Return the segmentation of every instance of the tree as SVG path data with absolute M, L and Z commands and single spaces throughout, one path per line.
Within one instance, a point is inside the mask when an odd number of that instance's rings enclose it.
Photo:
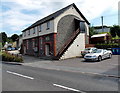
M 119 38 L 120 36 L 120 26 L 118 24 L 116 27 L 116 33 Z
M 0 35 L 1 37 L 2 35 L 2 44 L 4 47 L 4 45 L 7 40 L 7 34 L 5 32 L 1 32 Z
M 112 37 L 114 37 L 119 36 L 120 38 L 120 26 L 118 25 L 112 25 L 114 26 L 110 28 L 110 33 Z
M 90 27 L 89 35 L 91 36 L 95 34 L 99 34 L 94 30 L 94 27 Z
M 13 42 L 16 41 L 16 40 L 19 36 L 17 34 L 13 34 L 11 37 L 11 38 Z

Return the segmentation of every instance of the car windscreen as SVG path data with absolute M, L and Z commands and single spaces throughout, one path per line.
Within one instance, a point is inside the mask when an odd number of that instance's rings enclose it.
M 98 50 L 93 51 L 93 53 L 101 53 L 103 51 L 100 49 L 96 49 Z
M 91 49 L 92 48 L 86 48 L 85 50 L 87 51 Z

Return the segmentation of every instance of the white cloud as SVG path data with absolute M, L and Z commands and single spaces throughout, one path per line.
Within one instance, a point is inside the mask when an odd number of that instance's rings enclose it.
M 1 3 L 4 4 L 10 8 L 11 9 L 7 11 L 3 11 L 2 15 L 3 17 L 3 23 L 4 31 L 8 29 L 8 28 L 12 30 L 13 32 L 18 31 L 20 32 L 22 30 L 29 25 L 42 18 L 62 8 L 72 3 L 75 3 L 80 10 L 83 14 L 88 20 L 91 20 L 97 17 L 100 17 L 105 10 L 111 9 L 112 12 L 117 11 L 118 7 L 118 1 L 120 0 L 59 0 L 61 1 L 55 0 L 2 0 Z M 31 14 L 27 13 L 23 13 L 24 10 L 33 11 L 37 11 L 37 13 Z M 9 4 L 10 3 L 12 4 Z

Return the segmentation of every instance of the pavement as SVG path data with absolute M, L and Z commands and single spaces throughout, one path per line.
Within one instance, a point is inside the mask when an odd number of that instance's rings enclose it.
M 73 72 L 78 72 L 86 74 L 94 74 L 110 77 L 120 78 L 119 69 L 118 59 L 120 56 L 120 55 L 113 55 L 111 59 L 102 60 L 101 62 L 85 62 L 83 58 L 75 58 L 63 60 L 44 60 L 37 57 L 29 56 L 25 55 L 24 57 L 23 55 L 24 61 L 24 63 L 21 63 L 22 65 L 27 66 L 35 67 L 40 68 L 51 69 L 55 70 L 59 70 Z

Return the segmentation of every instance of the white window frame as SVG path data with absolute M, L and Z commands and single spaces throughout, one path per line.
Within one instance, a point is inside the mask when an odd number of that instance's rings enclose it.
M 50 21 L 48 21 L 47 24 L 47 30 L 50 29 Z
M 38 29 L 36 26 L 35 29 L 36 34 Z
M 33 34 L 37 33 L 35 31 L 35 27 L 31 29 L 33 29 Z
M 28 35 L 30 35 L 30 30 L 28 30 Z
M 24 37 L 26 37 L 26 30 L 24 33 Z
M 43 31 L 42 30 L 42 26 L 40 25 L 37 27 L 39 28 L 39 32 Z

